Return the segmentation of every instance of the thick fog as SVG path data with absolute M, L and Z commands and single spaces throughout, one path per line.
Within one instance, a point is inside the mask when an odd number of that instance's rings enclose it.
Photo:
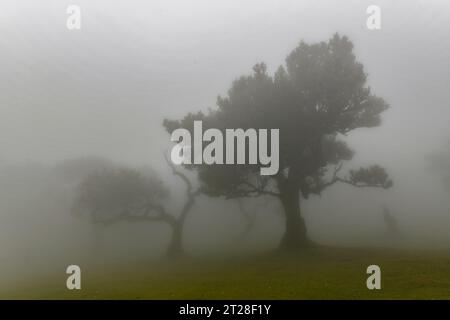
M 184 201 L 185 184 L 172 173 L 163 156 L 171 145 L 169 135 L 161 124 L 165 118 L 179 119 L 188 113 L 215 107 L 217 95 L 225 95 L 233 80 L 251 72 L 253 64 L 265 62 L 271 75 L 302 39 L 309 43 L 326 41 L 335 33 L 348 36 L 353 43 L 357 60 L 363 64 L 373 92 L 387 101 L 391 107 L 382 114 L 382 126 L 354 131 L 345 138 L 356 155 L 344 168 L 378 164 L 387 169 L 395 184 L 388 190 L 358 188 L 337 184 L 322 194 L 300 202 L 310 237 L 319 243 L 330 245 L 384 245 L 383 206 L 387 206 L 397 221 L 408 245 L 436 248 L 450 247 L 450 198 L 439 174 L 430 169 L 429 156 L 444 151 L 450 139 L 450 41 L 450 4 L 446 1 L 378 1 L 217 0 L 89 1 L 51 1 L 3 0 L 0 4 L 0 240 L 1 281 L 48 270 L 90 259 L 123 263 L 155 259 L 163 255 L 171 231 L 164 224 L 123 222 L 109 226 L 95 225 L 72 212 L 78 180 L 64 177 L 58 169 L 68 159 L 100 157 L 127 167 L 152 166 L 171 191 L 166 206 L 177 213 Z M 186 251 L 195 256 L 208 252 L 231 252 L 238 249 L 266 250 L 277 246 L 284 227 L 280 204 L 273 199 L 244 200 L 245 209 L 255 215 L 255 225 L 242 244 L 236 245 L 243 228 L 238 201 L 201 196 L 190 213 L 183 234 Z M 368 30 L 366 8 L 372 4 L 381 6 L 381 30 Z M 72 3 L 81 8 L 81 30 L 68 30 L 66 9 Z M 187 175 L 195 183 L 195 171 Z

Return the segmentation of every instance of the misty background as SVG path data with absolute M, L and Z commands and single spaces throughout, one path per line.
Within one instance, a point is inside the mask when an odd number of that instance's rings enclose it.
M 232 81 L 241 75 L 250 73 L 254 64 L 263 61 L 273 73 L 301 39 L 310 42 L 326 41 L 336 32 L 348 36 L 355 46 L 354 52 L 368 74 L 368 82 L 375 94 L 385 99 L 392 107 L 382 114 L 382 126 L 371 129 L 358 129 L 346 139 L 357 153 L 347 167 L 362 166 L 377 163 L 386 168 L 394 181 L 394 187 L 388 190 L 360 190 L 339 184 L 301 204 L 311 238 L 319 243 L 333 245 L 383 244 L 382 206 L 387 204 L 409 240 L 408 245 L 445 248 L 450 247 L 450 198 L 439 177 L 428 170 L 427 156 L 447 147 L 450 136 L 450 71 L 450 23 L 450 4 L 445 1 L 273 1 L 266 0 L 242 1 L 173 0 L 167 1 L 48 1 L 2 0 L 0 4 L 0 258 L 1 282 L 35 274 L 93 258 L 125 263 L 159 257 L 164 250 L 164 239 L 168 239 L 168 230 L 163 224 L 123 223 L 106 227 L 96 226 L 70 213 L 76 183 L 67 182 L 55 173 L 55 168 L 65 160 L 96 156 L 131 167 L 152 166 L 172 190 L 170 207 L 177 208 L 182 201 L 184 186 L 172 174 L 162 155 L 170 146 L 170 137 L 161 125 L 164 118 L 180 118 L 188 112 L 213 108 L 218 94 L 225 94 Z M 187 221 L 184 235 L 187 251 L 193 254 L 237 249 L 233 239 L 239 232 L 241 219 L 235 202 L 202 197 Z M 247 242 L 247 247 L 262 250 L 276 246 L 283 229 L 283 219 L 276 202 L 259 207 L 256 226 Z M 66 27 L 66 9 L 71 3 L 81 7 L 81 30 L 70 31 Z M 381 6 L 382 30 L 368 31 L 366 8 L 372 4 Z M 92 252 L 94 240 L 102 247 L 102 256 Z

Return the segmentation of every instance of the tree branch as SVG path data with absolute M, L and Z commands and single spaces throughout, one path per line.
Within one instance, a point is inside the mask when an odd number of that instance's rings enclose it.
M 134 215 L 129 213 L 129 211 L 125 210 L 120 214 L 114 217 L 107 219 L 98 219 L 96 215 L 92 215 L 93 219 L 91 220 L 95 223 L 106 225 L 110 225 L 118 221 L 127 221 L 131 222 L 146 221 L 150 221 L 155 222 L 159 221 L 168 223 L 170 225 L 176 224 L 176 219 L 170 214 L 165 210 L 165 208 L 159 205 L 155 205 L 150 203 L 148 203 L 143 206 L 142 210 L 145 211 L 140 215 Z M 151 214 L 152 212 L 157 214 L 153 215 Z
M 326 188 L 338 182 L 347 184 L 358 188 L 373 187 L 386 189 L 392 187 L 392 182 L 382 168 L 377 166 L 373 166 L 367 169 L 361 168 L 357 171 L 350 171 L 350 178 L 341 178 L 338 174 L 342 167 L 342 162 L 335 166 L 331 180 L 322 184 L 318 186 L 317 191 L 315 193 L 319 194 Z
M 175 165 L 174 165 L 165 152 L 164 157 L 167 163 L 171 169 L 173 174 L 177 176 L 183 180 L 186 185 L 186 191 L 187 201 L 181 210 L 180 214 L 178 218 L 178 223 L 183 224 L 184 220 L 186 219 L 187 215 L 192 207 L 195 203 L 195 198 L 202 193 L 201 188 L 194 189 L 192 184 L 188 177 L 181 171 L 176 169 Z
M 275 192 L 267 190 L 265 190 L 266 184 L 265 184 L 262 186 L 256 186 L 247 181 L 243 183 L 243 184 L 251 188 L 252 189 L 248 191 L 251 192 L 255 193 L 258 195 L 270 195 L 275 197 L 279 197 L 280 195 L 280 193 Z
M 183 180 L 186 185 L 187 190 L 186 191 L 188 197 L 198 196 L 201 192 L 200 188 L 196 189 L 198 190 L 193 191 L 193 187 L 191 182 L 187 176 L 183 173 L 181 171 L 177 170 L 174 164 L 170 160 L 167 155 L 168 154 L 164 154 L 164 157 L 167 163 L 171 169 L 173 174 L 177 176 Z

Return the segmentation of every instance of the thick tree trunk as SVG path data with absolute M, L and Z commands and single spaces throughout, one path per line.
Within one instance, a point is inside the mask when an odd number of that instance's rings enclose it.
M 284 211 L 286 220 L 285 221 L 286 228 L 280 244 L 280 249 L 290 251 L 297 251 L 300 249 L 307 247 L 311 245 L 311 241 L 308 239 L 306 226 L 303 218 L 301 215 L 300 202 L 299 189 L 292 185 L 291 185 L 281 189 L 281 201 Z

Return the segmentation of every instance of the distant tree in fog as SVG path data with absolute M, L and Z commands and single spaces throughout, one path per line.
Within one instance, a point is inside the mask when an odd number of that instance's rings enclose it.
M 438 152 L 436 152 L 428 156 L 428 166 L 430 170 L 441 178 L 442 182 L 447 190 L 450 191 L 450 142 Z
M 140 171 L 133 169 L 112 167 L 91 173 L 83 179 L 79 187 L 74 210 L 77 214 L 87 215 L 92 223 L 107 225 L 123 221 L 150 222 L 165 222 L 172 230 L 171 240 L 167 252 L 171 257 L 182 253 L 182 233 L 185 219 L 194 203 L 197 192 L 193 190 L 192 185 L 185 175 L 173 168 L 173 173 L 180 177 L 187 184 L 187 200 L 178 216 L 167 211 L 163 205 L 169 194 L 169 191 L 153 170 Z
M 367 76 L 362 64 L 356 61 L 352 41 L 336 34 L 329 41 L 312 44 L 302 42 L 287 57 L 285 66 L 280 66 L 274 75 L 269 75 L 265 63 L 255 64 L 252 75 L 242 76 L 233 82 L 226 97 L 217 97 L 217 107 L 207 112 L 190 113 L 180 120 L 165 120 L 164 125 L 169 134 L 178 128 L 188 129 L 193 136 L 193 121 L 201 120 L 204 130 L 215 127 L 223 132 L 228 128 L 280 129 L 280 168 L 278 174 L 271 176 L 260 176 L 261 165 L 186 165 L 186 167 L 197 171 L 203 192 L 211 196 L 224 196 L 228 198 L 250 197 L 269 195 L 281 200 L 287 226 L 280 245 L 282 249 L 295 250 L 310 245 L 305 223 L 301 214 L 300 199 L 306 199 L 311 195 L 319 195 L 325 189 L 339 182 L 358 187 L 375 187 L 388 188 L 393 184 L 384 169 L 377 165 L 350 171 L 344 176 L 340 174 L 343 162 L 352 159 L 354 153 L 341 138 L 356 129 L 380 126 L 380 114 L 389 107 L 382 98 L 373 95 L 366 83 Z
M 399 224 L 396 217 L 392 213 L 390 209 L 385 205 L 382 206 L 384 224 L 385 224 L 386 234 L 386 238 L 390 241 L 397 240 L 400 235 L 400 229 Z

